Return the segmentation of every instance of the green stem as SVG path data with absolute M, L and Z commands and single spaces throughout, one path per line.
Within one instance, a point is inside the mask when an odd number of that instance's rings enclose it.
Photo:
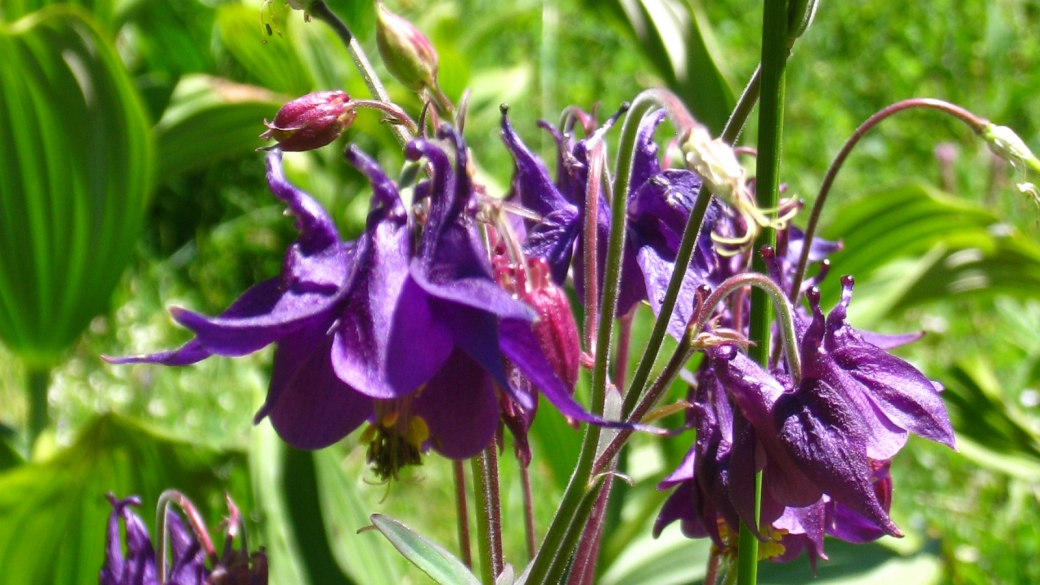
M 579 502 L 574 517 L 574 521 L 569 524 L 561 544 L 561 550 L 566 550 L 568 554 L 557 554 L 554 559 L 545 577 L 540 583 L 549 584 L 556 584 L 560 583 L 568 565 L 571 556 L 569 551 L 573 550 L 585 529 L 587 524 L 580 519 L 590 516 L 601 492 L 604 482 L 597 483 L 587 491 Z M 528 583 L 533 583 L 529 578 Z
M 472 459 L 472 471 L 475 485 L 476 511 L 476 522 L 478 537 L 478 547 L 481 564 L 481 575 L 484 585 L 493 585 L 503 567 L 501 531 L 501 517 L 497 468 L 497 444 L 493 442 L 480 456 Z
M 756 69 L 740 97 L 723 130 L 721 136 L 722 140 L 728 144 L 735 144 L 740 135 L 751 112 L 760 95 L 761 83 L 761 65 Z
M 333 12 L 324 1 L 319 0 L 310 5 L 308 12 L 312 17 L 325 23 L 334 30 L 346 47 L 372 96 L 381 102 L 388 104 L 392 103 L 389 96 L 360 44 L 351 32 L 344 21 Z M 391 125 L 391 129 L 401 145 L 406 145 L 413 137 L 404 127 L 397 125 Z
M 34 444 L 42 432 L 49 425 L 48 404 L 48 390 L 50 373 L 49 369 L 29 369 L 27 377 L 29 400 L 28 437 L 28 451 L 31 455 Z
M 788 0 L 764 0 L 761 69 L 761 89 L 759 113 L 756 202 L 760 209 L 771 209 L 777 206 L 779 191 L 779 177 L 785 92 L 785 74 L 788 52 Z M 754 288 L 752 292 L 749 322 L 750 357 L 767 368 L 770 354 L 770 326 L 772 319 L 771 304 L 762 289 Z M 739 585 L 754 585 L 757 580 L 758 541 L 742 521 L 739 530 L 737 578 Z M 765 245 L 775 246 L 776 237 L 775 230 L 766 228 L 758 236 L 754 249 L 758 250 Z M 755 523 L 759 523 L 762 473 L 758 472 L 755 478 Z M 752 269 L 760 274 L 768 272 L 761 254 L 753 254 Z

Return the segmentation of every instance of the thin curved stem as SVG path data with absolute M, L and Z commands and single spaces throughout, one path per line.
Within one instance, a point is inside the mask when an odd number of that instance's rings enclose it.
M 786 361 L 795 387 L 801 382 L 802 372 L 794 325 L 794 310 L 783 289 L 762 273 L 742 273 L 729 278 L 705 298 L 690 320 L 676 350 L 663 370 L 626 420 L 632 423 L 639 422 L 656 404 L 676 378 L 681 370 L 699 347 L 695 342 L 697 336 L 703 329 L 714 313 L 714 309 L 730 295 L 748 286 L 761 290 L 772 302 L 777 314 Z M 607 446 L 593 468 L 593 475 L 603 473 L 633 431 L 629 429 L 622 429 Z
M 530 474 L 528 465 L 518 459 L 521 474 L 525 525 L 525 533 L 527 549 L 529 559 L 533 559 L 536 552 L 536 532 L 533 505 L 532 488 Z
M 388 115 L 392 125 L 399 124 L 405 126 L 412 135 L 418 134 L 418 126 L 415 121 L 411 119 L 405 111 L 395 104 L 389 102 L 385 102 L 374 100 L 350 100 L 355 107 L 359 107 L 378 110 Z
M 989 124 L 987 120 L 980 118 L 962 107 L 940 100 L 928 98 L 914 98 L 895 103 L 879 111 L 862 123 L 844 144 L 825 174 L 820 190 L 812 208 L 806 229 L 802 250 L 792 283 L 792 288 L 789 294 L 791 299 L 796 299 L 806 271 L 812 242 L 816 232 L 820 216 L 836 176 L 850 153 L 863 137 L 868 132 L 882 121 L 899 112 L 915 108 L 935 109 L 952 116 L 968 125 L 976 134 L 981 135 Z

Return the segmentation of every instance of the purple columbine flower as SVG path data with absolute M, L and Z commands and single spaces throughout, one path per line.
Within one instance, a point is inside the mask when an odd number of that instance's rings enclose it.
M 384 223 L 403 223 L 403 216 L 398 220 L 392 203 L 376 196 L 366 235 L 354 243 L 341 242 L 334 222 L 315 200 L 286 181 L 280 165 L 281 153 L 274 150 L 267 155 L 267 181 L 273 193 L 287 203 L 301 235 L 286 253 L 281 275 L 252 287 L 218 317 L 208 318 L 180 308 L 170 309 L 174 319 L 197 335 L 180 349 L 148 355 L 110 359 L 111 363 L 155 363 L 167 365 L 188 365 L 214 355 L 234 357 L 248 354 L 277 342 L 271 380 L 266 401 L 256 416 L 256 422 L 268 415 L 281 437 L 296 448 L 313 449 L 333 444 L 369 418 L 373 411 L 371 399 L 336 376 L 330 354 L 335 339 L 327 333 L 338 318 L 350 292 L 357 290 L 356 282 L 369 275 L 364 272 Z
M 640 301 L 648 301 L 656 313 L 660 309 L 682 235 L 701 185 L 700 177 L 686 169 L 662 170 L 653 133 L 666 116 L 663 110 L 644 118 L 638 129 L 630 183 L 626 245 L 623 256 L 617 315 L 625 315 Z M 543 162 L 526 148 L 503 114 L 502 137 L 517 163 L 511 190 L 520 203 L 540 216 L 541 220 L 530 225 L 523 249 L 530 255 L 545 258 L 551 267 L 554 280 L 561 285 L 572 264 L 579 295 L 583 294 L 583 218 L 588 176 L 588 144 L 609 129 L 617 117 L 608 121 L 588 139 L 576 142 L 553 131 L 559 150 L 557 180 L 553 182 Z M 722 206 L 713 202 L 703 222 L 697 248 L 682 286 L 676 310 L 670 321 L 669 332 L 680 338 L 693 308 L 697 288 L 702 284 L 718 285 L 728 274 L 723 274 L 710 235 Z M 597 217 L 598 267 L 601 284 L 610 228 L 609 206 L 601 195 Z
M 108 498 L 113 507 L 108 523 L 104 564 L 99 574 L 99 585 L 204 585 L 208 576 L 204 563 L 204 554 L 198 542 L 185 528 L 178 515 L 171 511 L 167 512 L 167 524 L 172 550 L 172 565 L 168 568 L 167 579 L 163 584 L 159 582 L 156 555 L 147 530 L 140 518 L 130 510 L 130 506 L 137 507 L 141 504 L 140 498 L 133 496 L 119 501 L 111 493 Z M 120 520 L 126 527 L 126 553 L 124 556 L 120 534 Z
M 532 394 L 515 390 L 504 367 L 507 360 L 566 416 L 586 422 L 609 424 L 581 409 L 555 371 L 531 326 L 537 313 L 497 284 L 474 221 L 477 203 L 468 171 L 466 148 L 461 136 L 446 126 L 437 135 L 454 145 L 455 170 L 446 152 L 435 143 L 416 139 L 404 151 L 410 160 L 428 159 L 434 174 L 424 191 L 429 193 L 429 213 L 416 254 L 407 271 L 389 330 L 386 381 L 400 412 L 422 420 L 429 432 L 429 445 L 445 456 L 460 459 L 474 456 L 489 445 L 496 430 L 500 414 L 496 388 L 525 410 L 535 408 Z

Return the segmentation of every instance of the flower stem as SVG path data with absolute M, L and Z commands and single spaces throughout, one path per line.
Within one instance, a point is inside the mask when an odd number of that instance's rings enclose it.
M 27 387 L 29 403 L 29 412 L 27 428 L 27 451 L 31 456 L 33 448 L 37 439 L 49 423 L 48 404 L 48 390 L 50 375 L 49 369 L 30 369 L 27 374 Z
M 533 559 L 536 551 L 536 532 L 533 505 L 532 489 L 529 466 L 518 459 L 521 474 L 525 523 L 525 532 L 528 555 L 529 559 Z
M 481 563 L 481 575 L 484 585 L 493 585 L 503 568 L 501 521 L 498 474 L 497 441 L 493 441 L 482 453 L 479 457 L 472 459 L 472 469 L 475 485 L 477 530 L 478 534 L 478 547 Z
M 721 137 L 724 142 L 731 145 L 737 141 L 753 108 L 759 97 L 761 86 L 761 65 L 756 69 L 740 97 L 722 132 Z
M 827 171 L 813 206 L 807 225 L 801 255 L 792 282 L 793 286 L 789 294 L 792 299 L 796 299 L 807 268 L 809 253 L 822 210 L 837 174 L 850 153 L 867 132 L 887 118 L 899 112 L 914 108 L 934 109 L 952 116 L 968 125 L 977 134 L 981 135 L 988 125 L 987 121 L 958 106 L 941 100 L 926 98 L 914 98 L 895 103 L 879 111 L 862 123 L 844 144 Z
M 759 114 L 756 203 L 760 209 L 772 209 L 777 206 L 779 190 L 779 175 L 785 92 L 785 74 L 788 52 L 787 40 L 788 14 L 787 0 L 764 0 L 761 64 L 761 84 Z M 772 320 L 771 305 L 762 289 L 752 289 L 749 317 L 749 357 L 768 368 L 770 352 L 770 324 Z M 757 580 L 758 541 L 742 521 L 739 530 L 737 578 L 740 585 L 754 585 Z M 776 231 L 767 227 L 761 231 L 755 244 L 756 251 L 765 245 L 775 246 Z M 762 473 L 758 472 L 755 477 L 755 523 L 759 522 Z M 762 255 L 754 254 L 751 267 L 755 273 L 767 273 Z
M 463 463 L 460 459 L 453 461 L 454 480 L 456 493 L 456 506 L 457 528 L 459 548 L 463 563 L 472 570 L 472 556 L 471 552 L 465 476 Z
M 717 585 L 718 571 L 720 563 L 720 551 L 712 544 L 710 555 L 707 564 L 705 576 L 703 583 L 706 585 Z
M 308 12 L 311 16 L 325 23 L 333 29 L 347 48 L 355 64 L 372 96 L 381 102 L 388 104 L 392 103 L 389 96 L 360 44 L 351 32 L 344 21 L 337 16 L 323 0 L 319 0 L 310 5 Z M 391 125 L 391 129 L 401 145 L 405 145 L 414 137 L 405 128 L 399 125 Z

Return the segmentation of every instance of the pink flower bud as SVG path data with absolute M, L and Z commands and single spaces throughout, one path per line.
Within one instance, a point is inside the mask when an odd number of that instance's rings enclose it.
M 304 151 L 316 149 L 329 144 L 338 138 L 341 134 L 354 120 L 356 113 L 348 95 L 344 91 L 334 90 L 308 94 L 287 103 L 278 112 L 273 122 L 264 122 L 268 130 L 261 134 L 260 138 L 277 140 L 279 149 L 285 151 Z
M 580 350 L 579 336 L 568 298 L 564 291 L 553 282 L 549 274 L 549 267 L 543 258 L 528 259 L 526 267 L 506 262 L 505 256 L 496 256 L 495 261 L 496 278 L 501 286 L 514 294 L 533 309 L 538 315 L 532 327 L 541 347 L 557 376 L 572 393 L 576 386 L 578 378 Z
M 416 91 L 435 86 L 438 66 L 438 59 L 435 51 L 428 38 L 407 20 L 389 11 L 383 4 L 379 2 L 377 12 L 377 44 L 379 52 L 388 71 L 400 82 L 411 90 Z

